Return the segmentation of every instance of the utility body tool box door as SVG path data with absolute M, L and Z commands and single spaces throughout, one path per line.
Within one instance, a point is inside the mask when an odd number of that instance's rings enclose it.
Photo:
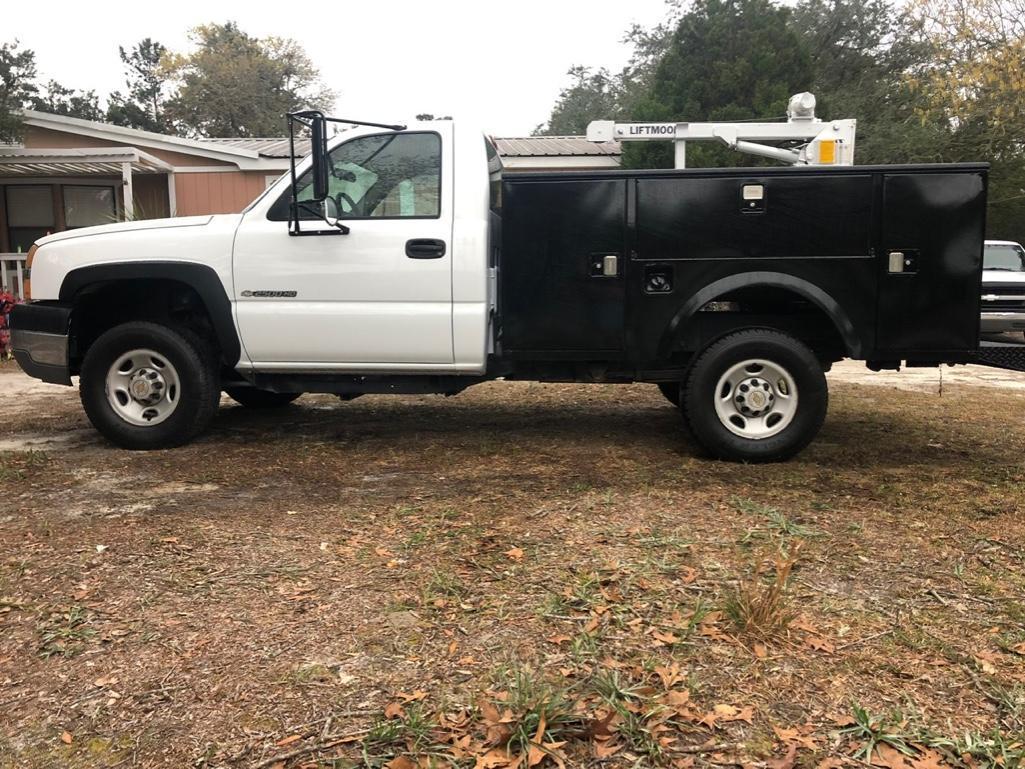
M 602 355 L 623 350 L 624 305 L 624 272 L 628 260 L 624 250 L 626 226 L 626 179 L 609 180 L 505 180 L 503 190 L 501 302 L 503 322 L 501 342 L 506 353 L 535 352 Z
M 876 351 L 882 356 L 889 352 L 926 359 L 929 353 L 972 351 L 978 347 L 981 264 L 985 217 L 986 177 L 985 168 L 968 168 L 960 171 L 887 173 L 883 178 L 881 243 L 878 252 L 879 289 Z

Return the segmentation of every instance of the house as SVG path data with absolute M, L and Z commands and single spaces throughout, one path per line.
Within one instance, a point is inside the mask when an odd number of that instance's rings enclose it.
M 21 263 L 33 241 L 51 232 L 135 218 L 153 218 L 239 212 L 289 167 L 289 140 L 281 138 L 253 138 L 188 139 L 35 111 L 25 110 L 23 141 L 17 145 L 0 145 L 0 288 L 7 287 L 21 295 Z M 618 143 L 594 144 L 579 136 L 499 138 L 495 142 L 508 172 L 618 167 L 620 152 Z

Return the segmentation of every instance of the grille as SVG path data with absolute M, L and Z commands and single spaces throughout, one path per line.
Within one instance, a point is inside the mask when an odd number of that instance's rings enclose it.
M 981 305 L 982 311 L 1002 311 L 1025 312 L 1025 284 L 994 284 L 988 283 L 983 285 L 981 295 Z

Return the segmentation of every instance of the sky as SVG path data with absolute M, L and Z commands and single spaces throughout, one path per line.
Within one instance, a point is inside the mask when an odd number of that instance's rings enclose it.
M 378 122 L 402 122 L 421 112 L 452 116 L 496 136 L 523 136 L 546 120 L 561 88 L 569 82 L 565 72 L 575 63 L 619 69 L 631 52 L 620 40 L 632 22 L 651 27 L 666 15 L 665 0 L 632 0 L 625 2 L 570 0 L 529 0 L 461 2 L 400 0 L 321 3 L 222 2 L 191 0 L 132 3 L 107 13 L 102 4 L 60 1 L 43 4 L 7 1 L 0 17 L 0 43 L 17 39 L 22 47 L 34 50 L 41 81 L 54 79 L 74 89 L 95 89 L 101 96 L 125 86 L 117 45 L 128 47 L 148 35 L 176 52 L 189 49 L 188 29 L 198 24 L 234 20 L 250 35 L 292 37 L 303 45 L 329 87 L 339 94 L 335 115 Z

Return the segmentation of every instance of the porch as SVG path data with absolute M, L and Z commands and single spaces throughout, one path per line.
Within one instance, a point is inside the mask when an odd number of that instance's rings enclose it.
M 0 292 L 9 292 L 20 301 L 25 300 L 24 281 L 24 273 L 27 254 L 23 253 L 0 253 Z
M 46 235 L 65 230 L 134 219 L 173 216 L 176 208 L 174 168 L 168 163 L 136 147 L 39 149 L 0 145 L 0 285 L 23 299 L 25 255 L 34 241 Z

